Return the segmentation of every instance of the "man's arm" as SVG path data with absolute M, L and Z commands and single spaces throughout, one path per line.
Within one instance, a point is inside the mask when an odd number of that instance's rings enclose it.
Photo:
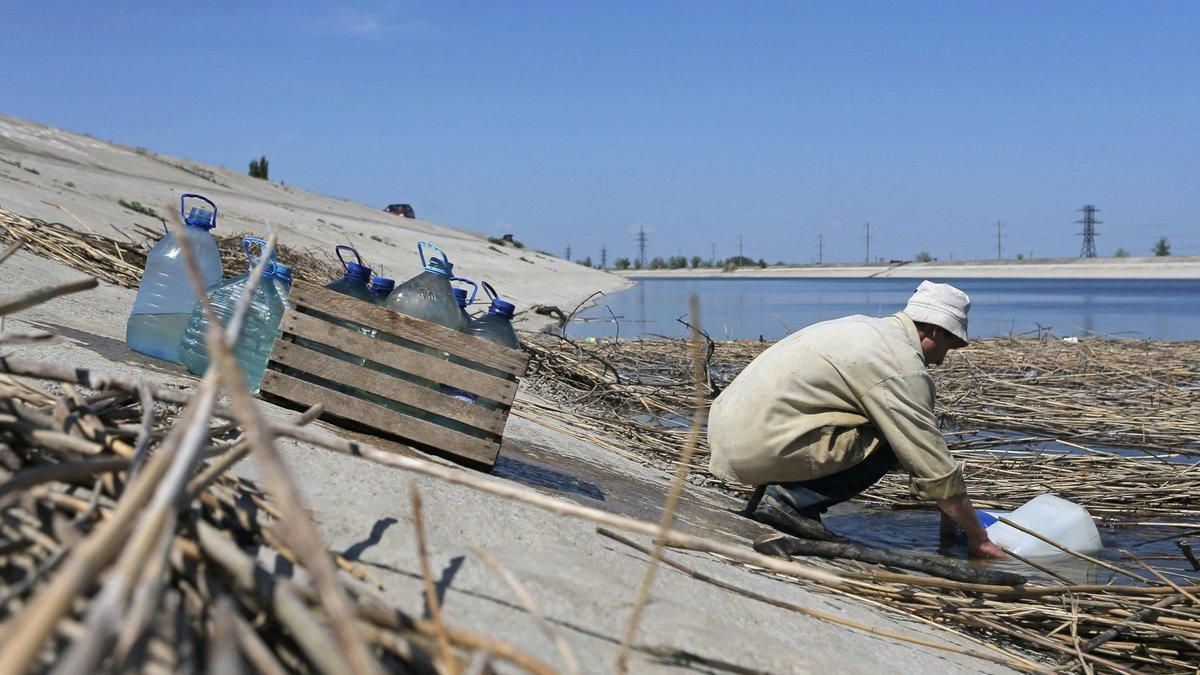
M 957 496 L 937 500 L 938 507 L 944 515 L 942 523 L 942 534 L 945 535 L 947 530 L 945 519 L 949 518 L 963 531 L 967 538 L 970 554 L 977 557 L 1000 558 L 1006 555 L 1000 547 L 990 541 L 986 532 L 980 522 L 969 497 L 964 493 Z

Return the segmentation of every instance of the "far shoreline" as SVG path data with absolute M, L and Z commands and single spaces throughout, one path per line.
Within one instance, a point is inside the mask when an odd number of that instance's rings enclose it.
M 1092 258 L 1061 258 L 1030 260 L 997 260 L 910 262 L 863 264 L 819 264 L 766 267 L 743 267 L 728 271 L 715 268 L 608 270 L 613 273 L 628 278 L 711 278 L 722 279 L 755 278 L 946 278 L 1051 279 L 1144 280 L 1200 280 L 1200 256 L 1165 256 L 1160 257 Z

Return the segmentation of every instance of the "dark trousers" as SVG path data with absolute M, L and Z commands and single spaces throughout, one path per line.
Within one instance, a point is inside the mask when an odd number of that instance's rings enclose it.
M 876 483 L 889 471 L 899 468 L 900 464 L 890 446 L 882 442 L 879 447 L 862 462 L 835 474 L 811 480 L 772 484 L 767 489 L 773 496 L 787 502 L 804 516 L 816 520 L 831 506 L 844 502 L 858 495 Z

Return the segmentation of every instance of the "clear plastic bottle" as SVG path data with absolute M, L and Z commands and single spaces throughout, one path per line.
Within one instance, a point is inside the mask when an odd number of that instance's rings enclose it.
M 385 305 L 390 294 L 395 286 L 395 281 L 387 277 L 376 276 L 371 280 L 370 287 L 370 291 L 376 305 Z
M 273 278 L 273 282 L 278 293 L 286 308 L 293 308 L 292 304 L 288 299 L 292 285 L 293 279 L 293 271 L 291 266 L 280 263 L 275 263 L 275 274 Z
M 520 349 L 520 342 L 511 322 L 515 309 L 514 305 L 495 296 L 494 289 L 484 281 L 484 286 L 493 297 L 487 313 L 473 320 L 468 325 L 466 333 L 477 338 L 513 349 Z M 494 402 L 486 399 L 480 400 L 475 395 L 460 393 L 455 395 L 463 400 L 469 400 L 489 409 L 495 409 L 499 406 Z M 475 369 L 502 377 L 506 375 L 504 372 L 483 366 L 471 364 Z
M 486 314 L 474 320 L 469 324 L 467 332 L 478 338 L 514 349 L 520 349 L 519 339 L 511 322 L 515 309 L 513 304 L 495 297 L 492 301 Z
M 179 362 L 179 345 L 193 307 L 198 299 L 192 286 L 175 232 L 171 231 L 156 243 L 149 254 L 139 290 L 127 323 L 126 342 L 131 349 L 157 358 Z M 222 268 L 220 254 L 215 240 L 210 232 L 217 224 L 217 207 L 212 201 L 198 194 L 187 193 L 180 196 L 180 213 L 185 223 L 184 234 L 200 269 L 201 275 L 209 290 L 222 280 Z M 195 206 L 184 216 L 185 203 L 189 198 L 200 200 L 211 206 L 211 211 Z
M 440 247 L 428 242 L 420 241 L 417 246 L 425 271 L 396 286 L 388 298 L 386 306 L 395 311 L 456 330 L 462 331 L 465 326 L 462 313 L 454 296 L 450 281 L 453 267 Z M 426 259 L 423 247 L 428 247 L 437 251 L 442 256 Z
M 464 319 L 464 327 L 471 322 L 471 318 L 466 308 L 475 301 L 476 296 L 478 292 L 478 284 L 471 280 L 459 277 L 452 277 L 451 282 L 462 282 L 471 286 L 469 297 L 466 289 L 454 287 L 453 292 Z
M 347 245 L 337 245 L 334 250 L 344 269 L 343 277 L 326 284 L 326 288 L 355 299 L 374 304 L 375 302 L 368 285 L 372 270 L 363 264 L 361 257 L 355 248 Z M 303 339 L 297 339 L 296 343 L 313 350 L 360 366 L 366 364 L 366 359 Z M 374 336 L 376 331 L 361 325 L 343 320 L 333 320 L 333 324 L 360 332 L 365 335 Z M 339 385 L 334 388 L 345 393 L 357 393 L 357 389 Z M 343 256 L 343 251 L 349 251 L 354 257 L 355 261 L 347 261 Z
M 328 289 L 363 301 L 375 303 L 368 284 L 372 271 L 372 269 L 362 264 L 362 260 L 356 249 L 347 245 L 339 245 L 335 247 L 335 251 L 344 268 L 344 273 L 343 277 L 326 285 Z M 348 262 L 342 256 L 342 251 L 350 251 L 355 257 L 355 262 Z
M 257 287 L 233 352 L 251 391 L 257 393 L 275 341 L 280 335 L 279 325 L 284 311 L 284 306 L 274 283 L 276 273 L 273 256 L 262 272 L 263 277 Z M 251 265 L 248 272 L 218 284 L 209 294 L 209 301 L 217 315 L 222 327 L 226 325 L 232 315 L 256 262 L 256 257 L 252 252 L 252 246 L 265 246 L 265 241 L 247 236 L 243 241 L 243 249 Z M 193 374 L 202 375 L 210 362 L 204 338 L 209 327 L 199 301 L 191 312 L 179 349 L 180 361 Z

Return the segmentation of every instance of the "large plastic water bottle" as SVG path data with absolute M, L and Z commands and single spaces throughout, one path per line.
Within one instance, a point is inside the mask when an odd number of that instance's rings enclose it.
M 486 314 L 470 322 L 467 332 L 478 338 L 514 349 L 520 349 L 520 343 L 511 321 L 515 310 L 515 305 L 498 298 L 493 298 Z
M 233 352 L 251 391 L 257 393 L 275 341 L 280 335 L 279 324 L 285 309 L 274 283 L 275 273 L 273 255 L 262 272 L 263 277 L 257 287 Z M 232 315 L 256 262 L 253 246 L 265 247 L 266 241 L 247 236 L 243 241 L 243 249 L 250 263 L 250 271 L 222 282 L 209 292 L 209 300 L 222 326 L 226 325 Z M 198 375 L 204 373 L 210 363 L 204 338 L 209 326 L 201 306 L 197 301 L 189 319 L 179 349 L 180 361 L 191 372 Z
M 1103 546 L 1099 533 L 1092 518 L 1083 507 L 1051 494 L 1044 494 L 1033 499 L 1010 513 L 994 511 L 978 511 L 981 523 L 992 541 L 1003 548 L 1024 557 L 1041 557 L 1067 555 L 1061 549 L 999 521 L 999 516 L 1039 534 L 1071 550 L 1084 553 L 1100 550 Z
M 346 245 L 335 246 L 335 252 L 344 269 L 343 277 L 327 284 L 326 288 L 350 297 L 374 304 L 375 300 L 368 285 L 372 270 L 363 264 L 361 257 L 354 247 Z M 366 363 L 365 358 L 348 354 L 339 350 L 298 338 L 296 343 L 314 350 L 360 366 Z M 335 325 L 357 331 L 368 336 L 375 336 L 374 330 L 349 321 L 334 320 Z M 333 388 L 346 393 L 354 393 L 358 391 L 354 388 L 338 385 Z M 347 261 L 343 256 L 344 250 L 354 255 L 354 261 Z
M 471 280 L 459 277 L 452 277 L 451 282 L 460 282 L 471 285 L 469 296 L 466 289 L 457 287 L 453 287 L 453 293 L 460 309 L 464 320 L 464 326 L 470 323 L 471 318 L 466 308 L 475 301 L 478 290 L 478 284 Z
M 344 269 L 344 274 L 342 278 L 327 284 L 326 288 L 367 302 L 374 302 L 368 283 L 372 272 L 371 268 L 364 265 L 360 256 L 354 247 L 346 245 L 338 245 L 334 249 Z M 347 261 L 343 258 L 342 251 L 348 251 L 354 255 L 355 261 Z
M 425 271 L 396 286 L 388 298 L 386 306 L 395 311 L 456 330 L 461 331 L 465 326 L 462 313 L 455 299 L 450 281 L 453 268 L 441 247 L 421 240 L 417 246 Z M 424 247 L 436 250 L 440 257 L 433 256 L 426 259 Z
M 156 243 L 149 254 L 139 290 L 127 323 L 126 342 L 131 349 L 161 359 L 178 362 L 180 342 L 193 307 L 198 300 L 181 254 L 181 248 L 175 232 L 171 231 Z M 215 240 L 210 232 L 217 224 L 217 207 L 212 201 L 198 194 L 187 193 L 180 196 L 180 211 L 185 223 L 184 234 L 206 285 L 210 289 L 222 279 L 222 269 L 220 254 Z M 212 211 L 196 206 L 184 215 L 185 204 L 189 198 L 206 202 Z
M 390 294 L 395 286 L 395 281 L 387 277 L 375 276 L 371 281 L 369 289 L 376 305 L 385 305 Z

